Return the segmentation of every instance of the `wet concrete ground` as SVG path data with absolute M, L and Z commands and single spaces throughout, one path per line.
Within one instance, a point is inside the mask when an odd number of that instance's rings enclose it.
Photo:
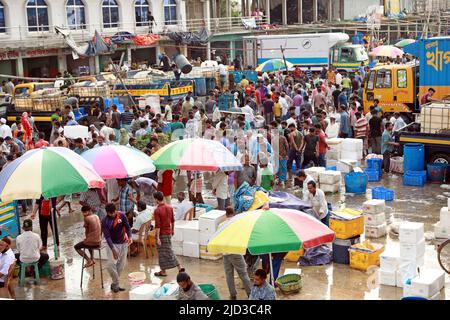
M 147 273 L 147 283 L 161 284 L 175 281 L 176 269 L 169 270 L 166 278 L 153 277 L 154 272 L 159 271 L 157 256 L 146 258 L 142 250 L 139 257 L 130 258 L 121 277 L 121 284 L 127 291 L 115 294 L 110 291 L 110 278 L 105 268 L 104 273 L 104 289 L 101 288 L 98 259 L 96 267 L 94 280 L 92 276 L 92 269 L 85 270 L 82 289 L 80 289 L 81 259 L 72 247 L 84 237 L 81 213 L 77 204 L 77 212 L 69 214 L 65 207 L 59 220 L 62 258 L 65 262 L 65 279 L 53 280 L 43 277 L 39 286 L 27 284 L 25 288 L 16 288 L 17 299 L 128 299 L 130 285 L 127 277 L 130 272 L 141 271 Z M 376 284 L 370 289 L 367 283 L 370 275 L 365 272 L 352 269 L 348 265 L 332 264 L 324 266 L 298 267 L 294 262 L 283 262 L 280 275 L 284 273 L 284 268 L 301 268 L 303 276 L 303 287 L 299 293 L 286 296 L 277 290 L 277 299 L 306 300 L 339 299 L 358 300 L 362 299 L 385 300 L 396 300 L 402 297 L 403 289 Z M 391 222 L 405 220 L 425 223 L 426 238 L 432 237 L 433 229 L 432 225 L 438 221 L 440 208 L 448 203 L 443 196 L 447 190 L 441 189 L 439 185 L 427 184 L 424 188 L 402 186 L 402 175 L 385 174 L 381 182 L 369 183 L 368 189 L 381 185 L 395 190 L 395 200 L 387 203 L 389 209 L 387 215 Z M 222 261 L 212 261 L 183 257 L 178 257 L 195 283 L 215 283 L 223 300 L 229 298 Z M 355 209 L 361 209 L 362 203 L 371 195 L 345 195 L 343 189 L 340 194 L 328 195 L 328 201 L 332 202 L 333 209 L 343 205 Z M 427 241 L 425 260 L 425 267 L 439 268 L 434 242 Z M 385 237 L 371 240 L 375 242 L 399 245 L 394 233 Z M 446 274 L 446 287 L 441 293 L 441 299 L 450 299 L 450 277 Z M 179 177 L 174 190 L 185 190 L 186 185 L 183 177 Z M 236 275 L 239 300 L 247 298 Z M 204 195 L 206 202 L 211 202 L 213 198 L 206 183 Z M 53 241 L 49 239 L 49 255 L 53 256 Z M 38 225 L 36 220 L 34 231 L 39 233 Z M 106 260 L 103 260 L 103 269 L 106 265 Z

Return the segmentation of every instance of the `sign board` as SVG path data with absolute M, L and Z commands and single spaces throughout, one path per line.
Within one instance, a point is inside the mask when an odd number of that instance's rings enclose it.
M 0 202 L 0 238 L 7 236 L 14 238 L 19 234 L 19 221 L 18 212 L 16 209 L 16 201 L 8 201 L 6 202 Z
M 64 129 L 64 135 L 65 137 L 70 139 L 83 138 L 88 138 L 88 126 L 76 125 L 74 126 L 65 126 Z

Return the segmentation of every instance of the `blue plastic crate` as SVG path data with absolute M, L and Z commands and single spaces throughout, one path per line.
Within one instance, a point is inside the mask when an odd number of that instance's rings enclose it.
M 326 169 L 327 170 L 333 171 L 337 171 L 337 166 L 327 166 Z
M 382 170 L 382 164 L 383 160 L 378 158 L 372 158 L 367 160 L 367 165 L 369 169 L 375 169 L 381 172 Z
M 364 169 L 364 171 L 368 176 L 368 180 L 369 182 L 373 182 L 380 181 L 381 177 L 381 173 L 379 170 L 375 169 L 367 168 L 368 169 Z
M 403 180 L 403 184 L 406 186 L 423 186 L 426 184 L 427 176 L 427 171 L 423 170 L 424 171 L 407 171 L 404 173 Z
M 372 189 L 372 199 L 379 199 L 387 201 L 393 201 L 394 199 L 394 191 L 383 187 L 382 186 L 380 187 L 376 187 Z

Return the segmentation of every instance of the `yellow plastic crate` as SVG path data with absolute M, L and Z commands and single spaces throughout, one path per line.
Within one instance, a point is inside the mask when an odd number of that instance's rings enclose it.
M 370 245 L 371 250 L 367 247 L 367 243 L 359 243 L 361 244 L 356 244 L 350 247 L 349 251 L 350 261 L 350 267 L 356 269 L 360 270 L 365 271 L 371 266 L 379 266 L 380 262 L 380 255 L 384 250 L 384 245 L 375 243 Z
M 284 260 L 288 261 L 289 262 L 297 262 L 300 258 L 300 257 L 304 255 L 304 250 L 303 248 L 297 251 L 291 251 L 285 256 Z
M 344 209 L 337 212 L 337 214 L 342 213 L 353 217 L 357 217 L 350 220 L 346 220 L 338 219 L 332 215 L 329 221 L 329 227 L 335 232 L 335 236 L 340 239 L 348 239 L 360 235 L 364 233 L 364 218 L 361 212 L 355 210 L 349 209 Z

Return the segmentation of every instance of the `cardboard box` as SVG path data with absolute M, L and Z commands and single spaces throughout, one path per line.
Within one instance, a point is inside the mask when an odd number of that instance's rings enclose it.
M 421 241 L 424 237 L 424 224 L 422 223 L 410 222 L 404 222 L 400 224 L 399 231 L 399 239 L 400 243 L 404 243 L 415 244 Z
M 400 252 L 399 247 L 388 247 L 380 256 L 380 268 L 385 271 L 389 271 L 392 272 L 397 270 L 401 262 L 400 256 Z
M 419 241 L 419 242 L 415 244 L 405 243 L 400 243 L 400 256 L 402 259 L 415 260 L 420 257 L 424 256 L 425 250 L 425 240 L 424 238 Z
M 450 227 L 443 227 L 439 221 L 438 223 L 434 224 L 434 228 L 435 238 L 439 238 L 450 239 Z
M 183 244 L 183 256 L 195 258 L 200 258 L 200 255 L 199 244 L 197 243 L 188 242 L 184 241 Z
M 160 288 L 160 285 L 152 284 L 143 284 L 129 291 L 129 300 L 153 300 L 153 296 L 156 291 Z
M 377 199 L 374 199 L 366 201 L 363 203 L 363 207 L 362 209 L 363 213 L 372 214 L 376 214 L 380 213 L 385 212 L 386 208 L 385 204 L 385 200 Z
M 212 210 L 202 215 L 199 219 L 199 226 L 201 233 L 215 233 L 219 225 L 226 219 L 225 212 L 226 211 L 218 210 Z
M 365 228 L 365 233 L 366 237 L 371 238 L 379 238 L 385 236 L 387 232 L 387 225 L 388 224 L 384 223 L 383 224 L 375 226 L 370 226 L 366 225 Z
M 184 225 L 183 232 L 183 241 L 186 242 L 196 243 L 199 244 L 200 237 L 199 222 L 198 220 L 191 220 L 193 221 L 189 221 Z
M 416 295 L 424 297 L 431 297 L 440 292 L 440 290 L 444 287 L 445 283 L 445 274 L 443 270 L 435 269 L 422 269 L 419 275 L 411 280 L 411 288 L 413 295 Z
M 448 207 L 442 207 L 440 211 L 440 224 L 442 227 L 446 227 L 450 229 L 450 212 Z
M 378 272 L 379 278 L 379 283 L 382 285 L 392 286 L 396 286 L 396 271 L 389 271 L 379 270 L 379 274 Z
M 367 226 L 378 226 L 386 223 L 386 216 L 384 212 L 380 212 L 382 213 L 370 214 L 364 214 L 365 224 Z

